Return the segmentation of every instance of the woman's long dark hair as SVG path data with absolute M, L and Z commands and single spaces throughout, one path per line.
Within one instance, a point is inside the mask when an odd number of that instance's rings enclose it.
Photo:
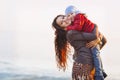
M 67 31 L 66 31 L 59 26 L 56 22 L 57 18 L 61 16 L 65 16 L 63 15 L 59 15 L 56 17 L 55 18 L 53 21 L 52 26 L 55 30 L 55 41 L 54 39 L 55 48 L 56 56 L 57 66 L 61 69 L 65 70 L 67 65 L 67 59 L 68 55 L 67 55 L 69 47 L 67 41 L 66 35 Z

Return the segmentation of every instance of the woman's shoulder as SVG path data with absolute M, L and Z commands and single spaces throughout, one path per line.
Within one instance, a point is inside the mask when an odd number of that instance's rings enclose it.
M 71 35 L 74 34 L 80 34 L 82 32 L 75 30 L 70 30 L 66 32 L 68 33 L 67 34 Z
M 82 36 L 81 32 L 76 30 L 70 30 L 68 31 L 67 32 L 67 36 L 69 39 L 73 39 L 76 38 L 77 34 L 79 37 Z
M 69 30 L 68 32 L 67 30 L 67 35 L 71 35 L 73 31 L 74 30 Z

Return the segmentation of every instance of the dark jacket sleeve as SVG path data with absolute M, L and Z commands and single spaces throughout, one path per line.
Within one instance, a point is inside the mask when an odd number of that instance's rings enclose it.
M 107 43 L 107 38 L 106 40 L 105 36 L 103 36 L 101 42 L 102 40 L 102 46 L 101 44 L 100 48 L 101 50 L 106 43 Z
M 69 36 L 73 39 L 71 40 L 84 40 L 91 41 L 97 39 L 96 35 L 95 35 L 91 33 L 81 32 L 75 30 L 71 30 L 67 32 L 68 36 Z

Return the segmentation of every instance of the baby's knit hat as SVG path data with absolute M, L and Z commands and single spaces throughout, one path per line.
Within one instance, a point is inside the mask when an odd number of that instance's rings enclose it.
M 69 6 L 65 9 L 65 13 L 66 15 L 70 13 L 76 13 L 77 14 L 81 12 L 74 6 L 71 5 Z

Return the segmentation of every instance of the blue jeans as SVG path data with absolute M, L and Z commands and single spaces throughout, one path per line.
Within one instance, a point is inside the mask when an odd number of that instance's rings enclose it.
M 94 79 L 97 80 L 104 80 L 102 70 L 103 70 L 102 67 L 100 56 L 100 52 L 99 45 L 95 46 L 97 47 L 91 48 L 91 49 L 93 56 L 94 63 L 95 71 L 95 76 L 98 76 L 102 78 L 103 79 L 98 78 L 100 79 Z

